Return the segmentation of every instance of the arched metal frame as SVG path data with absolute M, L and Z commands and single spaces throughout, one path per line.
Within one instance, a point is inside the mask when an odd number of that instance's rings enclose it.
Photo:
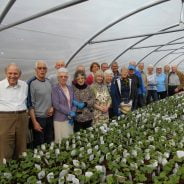
M 165 44 L 161 44 L 157 45 L 152 45 L 146 46 L 134 47 L 130 49 L 133 50 L 145 48 L 150 48 L 154 47 L 165 46 Z M 184 44 L 184 42 L 175 42 L 177 43 L 173 43 L 167 44 L 167 46 L 172 45 Z
M 184 63 L 184 59 L 180 61 L 177 65 L 177 68 L 183 61 Z
M 3 20 L 11 8 L 15 2 L 17 0 L 10 0 L 7 4 L 0 16 L 0 24 L 1 24 Z
M 176 39 L 170 41 L 165 44 L 162 45 L 157 47 L 157 48 L 153 50 L 146 55 L 141 59 L 139 60 L 137 64 L 138 64 L 144 60 L 146 58 L 157 50 L 165 46 L 167 46 L 167 45 L 176 41 L 184 38 L 184 36 L 183 36 L 181 37 L 180 37 Z
M 151 36 L 148 36 L 138 41 L 132 45 L 130 46 L 122 52 L 112 60 L 112 62 L 116 61 L 118 59 L 124 54 L 135 46 L 144 41 L 148 39 L 154 35 L 149 35 Z M 179 26 L 179 24 L 178 24 L 174 25 L 168 27 L 161 30 L 159 31 L 163 31 Z
M 106 26 L 95 34 L 84 43 L 83 44 L 83 45 L 78 48 L 72 55 L 67 62 L 66 66 L 68 66 L 70 63 L 79 52 L 94 39 L 98 36 L 104 32 L 108 29 L 120 22 L 126 19 L 131 16 L 136 14 L 147 9 L 162 3 L 170 1 L 171 0 L 156 0 L 158 1 L 154 1 L 154 2 L 139 8 L 118 19 L 114 21 L 108 25 Z
M 130 36 L 120 38 L 108 39 L 104 40 L 90 41 L 89 44 L 94 44 L 107 42 L 111 42 L 124 40 L 129 39 L 136 38 L 149 36 L 153 36 L 165 34 L 169 33 L 178 32 L 184 31 L 184 29 L 176 29 L 178 30 L 173 30 L 167 31 L 157 32 L 145 34 L 142 34 Z
M 161 49 L 154 52 L 160 52 L 171 51 L 175 49 Z M 181 49 L 182 49 L 182 48 L 181 47 Z
M 41 12 L 31 16 L 23 19 L 19 21 L 12 23 L 8 25 L 2 26 L 0 28 L 0 32 L 13 27 L 29 21 L 35 19 L 49 14 L 60 10 L 63 9 L 67 8 L 74 5 L 88 1 L 89 0 L 72 0 L 74 1 L 67 2 L 60 5 L 47 10 Z
M 173 53 L 178 50 L 182 48 L 184 48 L 184 46 L 182 46 L 178 48 L 173 50 L 174 51 L 172 51 L 168 53 L 162 57 L 157 61 L 156 62 L 155 64 L 154 62 L 154 66 L 155 66 L 161 61 L 165 58 Z
M 179 58 L 184 55 L 184 53 L 176 57 L 169 62 L 169 64 L 173 64 L 171 63 L 173 62 Z

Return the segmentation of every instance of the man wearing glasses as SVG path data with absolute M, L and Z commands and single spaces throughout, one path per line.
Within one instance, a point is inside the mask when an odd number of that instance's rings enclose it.
M 50 82 L 46 77 L 47 70 L 47 66 L 45 62 L 43 61 L 37 61 L 35 64 L 35 76 L 28 81 L 28 106 L 31 119 L 33 127 L 33 146 L 35 147 L 44 143 L 50 143 L 53 139 L 53 109 L 51 99 L 51 86 Z

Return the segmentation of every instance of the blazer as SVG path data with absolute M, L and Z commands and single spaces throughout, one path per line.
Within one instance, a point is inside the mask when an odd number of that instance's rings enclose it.
M 110 93 L 112 101 L 112 111 L 111 109 L 113 116 L 119 116 L 120 114 L 119 110 L 119 106 L 121 102 L 121 83 L 120 78 L 117 78 L 113 80 L 110 87 Z M 129 79 L 130 81 L 132 80 L 130 79 Z
M 67 98 L 59 84 L 52 88 L 52 103 L 55 110 L 54 115 L 54 120 L 57 121 L 64 121 L 68 119 L 68 113 L 71 111 L 76 111 L 76 107 L 74 106 L 72 102 L 75 97 L 74 94 L 72 87 L 71 87 L 67 85 L 69 91 L 70 97 L 70 107 L 69 107 Z

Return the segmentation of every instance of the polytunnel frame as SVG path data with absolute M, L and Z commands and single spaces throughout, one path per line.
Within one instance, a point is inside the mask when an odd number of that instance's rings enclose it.
M 146 58 L 157 50 L 163 47 L 164 46 L 168 45 L 166 44 L 162 44 L 164 45 L 158 46 L 158 47 L 147 54 L 137 62 L 139 63 L 145 59 Z M 167 43 L 171 43 L 180 39 L 184 38 L 183 36 L 181 37 L 170 41 Z
M 173 59 L 168 63 L 170 65 L 171 64 L 176 60 L 184 55 L 184 53 L 182 54 L 181 54 Z
M 118 19 L 109 24 L 103 28 L 102 29 L 92 36 L 79 47 L 72 55 L 69 59 L 66 64 L 67 67 L 70 63 L 81 50 L 87 45 L 95 38 L 104 32 L 108 29 L 120 22 L 130 17 L 131 16 L 136 14 L 147 9 L 152 7 L 163 3 L 166 2 L 171 1 L 169 0 L 158 0 L 149 4 L 138 8 L 131 12 L 130 12 L 122 17 L 121 17 Z
M 153 36 L 155 35 L 151 35 L 146 37 L 145 37 L 142 39 L 136 42 L 127 48 L 112 60 L 112 62 L 116 61 L 118 59 L 124 54 L 135 46 L 144 41 L 148 39 Z M 173 28 L 178 26 L 180 24 L 175 24 L 177 25 L 173 25 L 165 28 L 159 31 L 160 32 Z
M 15 2 L 17 0 L 9 0 L 9 1 L 0 15 L 0 24 L 1 24 L 3 20 L 6 16 L 9 11 Z
M 172 43 L 179 40 L 184 38 L 184 36 L 177 38 L 168 42 L 165 44 L 159 46 L 155 49 L 153 50 L 145 56 L 144 57 L 143 59 L 142 57 L 141 61 L 140 59 L 137 64 L 138 64 L 144 60 L 145 57 L 146 58 L 147 57 L 159 49 Z
M 180 61 L 177 65 L 177 68 L 183 61 L 184 63 L 184 59 Z
M 182 47 L 177 48 L 170 52 L 166 54 L 154 63 L 154 67 L 155 66 L 161 61 L 168 56 L 172 54 L 176 51 L 182 48 L 184 48 L 184 46 L 180 46 Z
M 11 23 L 7 25 L 1 26 L 0 28 L 0 32 L 13 27 L 21 24 L 32 20 L 49 14 L 60 10 L 63 9 L 67 8 L 71 6 L 75 6 L 74 5 L 88 1 L 90 0 L 72 0 L 72 1 L 64 3 L 62 3 L 62 4 L 51 8 L 46 10 L 33 15 L 18 21 Z

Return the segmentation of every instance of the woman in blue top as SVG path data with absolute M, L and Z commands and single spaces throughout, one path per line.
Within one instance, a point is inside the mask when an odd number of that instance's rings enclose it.
M 158 99 L 163 99 L 167 96 L 166 87 L 166 73 L 165 75 L 162 71 L 162 67 L 158 66 L 157 68 L 156 66 L 156 73 L 157 89 Z

